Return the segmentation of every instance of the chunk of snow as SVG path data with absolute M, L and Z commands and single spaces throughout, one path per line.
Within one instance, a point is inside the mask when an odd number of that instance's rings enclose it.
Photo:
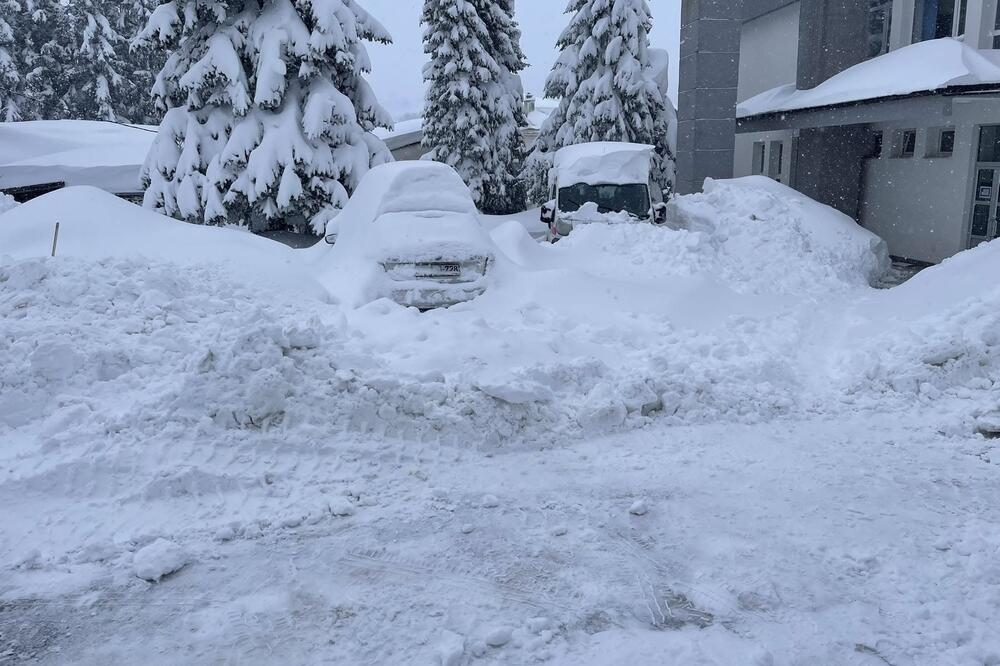
M 489 631 L 486 636 L 485 639 L 486 644 L 491 647 L 501 647 L 509 643 L 513 635 L 513 630 L 509 627 L 504 626 L 495 628 Z
M 441 666 L 459 666 L 463 656 L 465 648 L 465 641 L 464 637 L 454 632 L 445 630 L 442 634 L 438 647 L 438 655 Z
M 190 562 L 190 558 L 187 552 L 174 542 L 160 538 L 152 543 L 142 548 L 135 553 L 133 561 L 133 569 L 136 576 L 142 579 L 152 582 L 157 582 L 165 576 L 178 571 Z
M 629 509 L 629 513 L 636 516 L 642 516 L 646 514 L 649 509 L 648 505 L 646 501 L 642 499 L 636 501 L 631 505 Z
M 977 50 L 951 37 L 919 42 L 865 61 L 839 73 L 815 87 L 807 90 L 797 90 L 794 85 L 785 85 L 761 93 L 737 104 L 737 116 L 742 118 L 776 112 L 797 110 L 925 92 L 931 92 L 952 87 L 1000 83 L 1000 54 L 995 50 Z

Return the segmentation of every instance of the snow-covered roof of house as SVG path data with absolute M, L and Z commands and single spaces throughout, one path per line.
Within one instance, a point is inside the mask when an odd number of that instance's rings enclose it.
M 554 166 L 560 182 L 566 184 L 584 183 L 592 185 L 645 183 L 649 180 L 653 146 L 640 144 L 617 142 L 593 142 L 567 146 L 557 151 L 554 160 Z
M 373 133 L 379 138 L 383 140 L 389 150 L 394 150 L 404 147 L 420 143 L 423 136 L 423 118 L 415 118 L 394 123 L 394 127 L 391 131 L 383 128 L 376 128 Z
M 107 122 L 67 120 L 0 123 L 0 189 L 52 182 L 64 182 L 68 185 L 89 185 L 114 193 L 131 193 L 141 189 L 140 171 L 157 131 L 155 127 L 119 124 Z
M 794 85 L 785 85 L 761 93 L 737 105 L 737 117 L 743 118 L 777 112 L 791 111 L 935 91 L 953 87 L 1000 84 L 1000 51 L 974 49 L 951 37 L 913 44 L 861 63 L 839 73 L 812 89 L 798 91 Z

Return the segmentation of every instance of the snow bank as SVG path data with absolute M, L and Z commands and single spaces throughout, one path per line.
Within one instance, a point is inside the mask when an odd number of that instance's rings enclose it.
M 6 194 L 0 192 L 0 214 L 12 209 L 18 204 L 13 197 Z
M 302 267 L 300 257 L 285 246 L 241 230 L 188 224 L 144 209 L 96 188 L 88 187 L 73 187 L 56 191 L 28 202 L 0 216 L 0 261 L 50 256 L 55 223 L 60 223 L 57 255 L 99 260 L 108 258 L 131 259 L 142 258 L 186 266 L 203 263 L 222 266 L 232 275 L 264 288 L 286 288 L 294 293 L 326 299 L 326 293 Z
M 595 142 L 567 146 L 557 151 L 554 160 L 554 168 L 557 174 L 558 182 L 563 185 L 582 183 L 591 185 L 647 183 L 650 178 L 650 171 L 653 147 L 648 145 L 613 142 Z
M 682 223 L 687 229 L 700 230 L 717 253 L 712 259 L 716 272 L 725 277 L 735 290 L 742 291 L 811 294 L 821 296 L 826 293 L 870 284 L 879 279 L 890 266 L 887 246 L 881 239 L 838 211 L 814 201 L 792 189 L 763 176 L 752 176 L 725 181 L 707 180 L 702 194 L 676 198 L 674 202 Z
M 923 92 L 931 92 L 955 86 L 969 86 L 1000 83 L 1000 55 L 994 50 L 978 50 L 952 38 L 945 38 L 919 42 L 866 61 L 841 72 L 812 89 L 798 91 L 794 85 L 786 85 L 766 91 L 737 105 L 737 117 L 747 117 L 776 112 L 797 110 Z
M 874 294 L 858 303 L 848 314 L 852 324 L 844 337 L 866 341 L 864 345 L 844 346 L 841 352 L 847 391 L 859 400 L 871 400 L 892 392 L 906 399 L 919 398 L 928 402 L 946 396 L 969 398 L 978 395 L 986 399 L 981 407 L 997 407 L 996 397 L 989 401 L 989 394 L 1000 390 L 1000 244 L 994 241 L 956 255 L 939 265 L 926 269 L 904 284 L 891 290 Z M 967 420 L 973 416 L 971 408 L 965 416 Z
M 0 123 L 0 189 L 41 183 L 62 181 L 69 185 L 82 185 L 93 186 L 113 193 L 131 193 L 141 191 L 140 174 L 141 167 L 156 135 L 156 128 L 93 121 L 59 120 Z

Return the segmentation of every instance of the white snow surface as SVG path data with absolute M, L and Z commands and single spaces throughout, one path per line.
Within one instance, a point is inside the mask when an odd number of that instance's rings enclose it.
M 156 128 L 95 121 L 57 120 L 49 121 L 0 122 L 0 189 L 43 183 L 63 181 L 67 184 L 92 186 L 116 193 L 131 193 L 141 191 L 140 174 L 141 167 L 156 136 Z
M 867 285 L 883 263 L 878 241 L 839 214 L 775 183 L 746 179 L 709 182 L 703 194 L 675 198 L 672 227 L 590 224 L 554 246 L 534 242 L 516 218 L 494 226 L 490 236 L 508 264 L 475 301 L 423 314 L 381 300 L 355 308 L 309 289 L 310 256 L 235 231 L 182 225 L 81 188 L 54 193 L 0 215 L 0 653 L 14 663 L 176 663 L 178 653 L 193 663 L 671 663 L 728 665 L 993 663 L 999 653 L 1000 513 L 996 441 L 976 433 L 1000 407 L 1000 244 L 990 243 L 921 273 L 904 286 L 882 292 Z M 184 552 L 183 566 L 153 586 L 135 577 L 144 550 L 162 538 Z M 49 259 L 51 215 L 87 211 L 62 252 Z M 279 267 L 302 277 L 264 286 Z M 260 266 L 259 280 L 234 266 Z
M 863 62 L 839 73 L 815 87 L 807 90 L 797 90 L 794 84 L 784 85 L 761 93 L 737 104 L 737 117 L 746 117 L 777 112 L 798 110 L 924 92 L 930 92 L 954 86 L 971 86 L 985 84 L 1000 84 L 1000 52 L 993 50 L 977 50 L 951 37 L 916 43 Z
M 591 185 L 649 183 L 653 146 L 618 142 L 592 142 L 566 146 L 557 151 L 554 158 L 554 169 L 560 184 L 567 185 L 582 183 Z

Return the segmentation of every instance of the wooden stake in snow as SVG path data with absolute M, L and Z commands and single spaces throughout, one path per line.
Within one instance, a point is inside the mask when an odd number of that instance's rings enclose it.
M 55 225 L 53 239 L 51 256 L 54 257 L 56 256 L 56 252 L 58 240 L 60 223 L 56 221 Z

